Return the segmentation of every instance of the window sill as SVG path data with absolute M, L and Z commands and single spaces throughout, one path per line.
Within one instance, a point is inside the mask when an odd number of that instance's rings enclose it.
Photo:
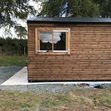
M 43 55 L 70 55 L 70 52 L 66 51 L 52 51 L 54 52 L 51 51 L 47 52 L 41 51 L 37 51 L 36 54 Z

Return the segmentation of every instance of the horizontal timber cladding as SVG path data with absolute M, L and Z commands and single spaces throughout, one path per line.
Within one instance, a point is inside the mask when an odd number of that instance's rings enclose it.
M 88 24 L 90 25 L 80 24 L 82 25 L 65 24 L 56 24 L 58 25 L 52 24 L 28 24 L 28 80 L 31 81 L 53 81 L 74 80 L 111 80 L 111 25 L 102 25 L 100 24 L 94 25 Z M 69 44 L 70 42 L 70 54 L 42 54 L 36 53 L 36 36 L 35 29 L 39 29 L 37 28 L 42 28 L 48 30 L 55 28 L 70 28 L 70 39 Z

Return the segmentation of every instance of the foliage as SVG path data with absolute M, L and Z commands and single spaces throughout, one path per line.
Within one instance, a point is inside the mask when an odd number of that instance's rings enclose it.
M 72 0 L 74 1 L 70 0 L 69 5 L 71 8 L 69 13 L 71 13 L 71 15 L 75 17 L 79 16 L 86 17 L 95 17 L 99 16 L 99 10 L 98 5 L 97 5 L 91 0 Z
M 7 38 L 3 39 L 5 38 L 0 38 L 0 55 L 26 55 L 27 53 L 27 39 L 19 39 L 13 38 L 15 39 L 9 38 Z
M 20 39 L 25 38 L 26 38 L 27 32 L 27 31 L 24 27 L 20 26 L 15 26 L 15 29 L 18 37 L 20 37 Z
M 12 26 L 16 31 L 18 34 L 16 35 L 23 37 L 27 35 L 26 32 L 26 31 L 25 27 L 22 27 L 21 25 L 21 30 L 17 28 L 20 28 L 17 26 L 21 24 L 18 24 L 15 19 L 21 19 L 26 20 L 28 15 L 31 13 L 32 14 L 36 13 L 36 12 L 33 7 L 28 4 L 29 0 L 0 0 L 0 28 L 3 27 L 7 28 L 6 27 L 7 25 L 9 31 Z M 23 30 L 23 33 L 20 31 Z
M 43 8 L 40 14 L 38 14 L 42 16 L 53 17 L 59 17 L 60 15 L 60 13 L 63 7 L 65 6 L 66 2 L 68 2 L 68 8 L 69 12 L 68 12 L 70 16 L 75 17 L 111 17 L 111 0 L 60 0 L 62 1 L 58 0 L 49 0 L 45 2 L 43 2 Z
M 0 25 L 1 27 L 5 25 L 6 27 L 6 25 L 15 26 L 16 23 L 13 18 L 15 18 L 26 19 L 29 13 L 34 13 L 34 11 L 33 7 L 29 6 L 28 1 L 30 0 L 0 0 Z
M 61 14 L 62 9 L 64 9 L 65 4 L 68 3 L 68 12 L 67 17 L 71 16 L 74 17 L 111 17 L 111 0 L 34 0 L 32 1 L 38 2 L 42 2 L 42 10 L 39 14 L 39 11 L 35 10 L 34 7 L 29 5 L 29 0 L 0 0 L 0 27 L 8 26 L 9 31 L 12 26 L 15 30 L 15 31 L 20 38 L 26 37 L 27 35 L 27 31 L 25 27 L 23 27 L 16 23 L 15 19 L 21 19 L 26 20 L 28 16 L 29 15 L 31 14 L 46 17 L 59 17 L 61 16 L 60 12 Z
M 65 0 L 48 0 L 50 1 L 43 2 L 42 6 L 43 4 L 43 9 L 40 14 L 40 15 L 45 16 L 54 17 L 58 17 L 60 13 L 61 9 L 62 5 L 63 7 L 64 1 Z
M 68 0 L 67 3 L 68 1 L 69 14 L 74 17 L 80 16 L 85 17 L 89 16 L 90 17 L 99 16 L 99 8 L 98 4 L 97 4 L 91 0 Z M 51 17 L 58 17 L 60 16 L 60 12 L 65 4 L 66 4 L 66 0 L 60 0 L 62 1 L 58 0 L 50 0 L 43 3 L 43 9 L 40 14 L 41 15 Z
M 111 17 L 111 0 L 94 0 L 97 5 L 98 3 L 100 10 L 100 16 L 105 17 Z

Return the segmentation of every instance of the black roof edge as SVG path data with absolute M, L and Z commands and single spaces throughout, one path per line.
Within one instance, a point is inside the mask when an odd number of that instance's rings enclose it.
M 53 18 L 41 17 L 37 17 L 35 18 L 29 19 L 28 18 L 27 23 L 33 24 L 37 23 L 38 24 L 52 24 L 50 23 L 59 24 L 111 24 L 111 18 L 95 18 L 83 17 L 79 18 L 81 17 L 77 18 L 78 17 L 73 18 L 75 17 L 71 18 L 72 17 L 66 18 Z
M 76 23 L 72 22 L 41 22 L 31 21 L 27 21 L 28 24 L 36 24 L 34 23 L 41 24 L 52 24 L 50 23 L 55 24 L 111 24 L 110 22 L 74 22 Z

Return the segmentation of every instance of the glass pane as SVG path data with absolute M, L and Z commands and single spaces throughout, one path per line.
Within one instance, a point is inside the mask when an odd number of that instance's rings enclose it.
M 40 50 L 48 50 L 46 51 L 51 50 L 52 50 L 52 33 L 48 32 L 41 32 L 40 35 Z
M 53 43 L 54 41 L 54 50 L 66 50 L 66 32 L 54 32 Z

